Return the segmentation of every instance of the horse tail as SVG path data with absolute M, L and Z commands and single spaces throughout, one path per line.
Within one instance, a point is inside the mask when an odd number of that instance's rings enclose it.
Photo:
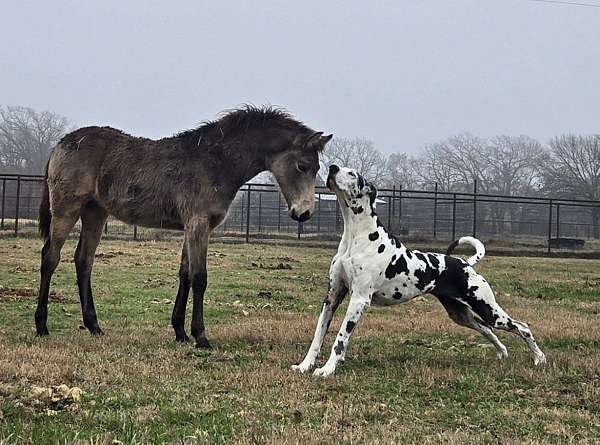
M 43 183 L 43 187 L 42 198 L 40 206 L 39 211 L 38 225 L 39 233 L 43 240 L 47 241 L 50 236 L 50 228 L 51 224 L 52 216 L 50 209 L 50 202 L 48 182 L 48 170 L 49 160 L 46 165 L 44 178 Z
M 473 266 L 481 260 L 485 255 L 485 248 L 482 242 L 475 238 L 468 236 L 464 236 L 450 244 L 447 250 L 446 255 L 451 255 L 454 249 L 459 245 L 467 244 L 470 245 L 476 249 L 476 253 L 465 261 L 471 266 Z

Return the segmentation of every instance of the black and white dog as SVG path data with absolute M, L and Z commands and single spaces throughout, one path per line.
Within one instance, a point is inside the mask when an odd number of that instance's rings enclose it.
M 484 245 L 473 237 L 464 237 L 450 245 L 447 255 L 410 250 L 386 230 L 379 221 L 375 211 L 376 188 L 365 180 L 356 170 L 331 165 L 326 186 L 336 193 L 344 218 L 344 232 L 336 254 L 331 262 L 329 291 L 322 308 L 312 343 L 304 360 L 291 368 L 303 373 L 313 368 L 322 346 L 323 340 L 334 313 L 348 292 L 351 296 L 346 314 L 328 360 L 324 366 L 315 370 L 313 375 L 328 376 L 334 373 L 338 363 L 344 359 L 350 337 L 361 317 L 370 305 L 390 305 L 406 302 L 419 295 L 430 293 L 439 299 L 453 321 L 459 324 L 473 329 L 484 335 L 495 347 L 499 358 L 507 357 L 507 350 L 494 333 L 493 328 L 502 329 L 520 336 L 530 348 L 536 365 L 545 363 L 545 356 L 538 346 L 527 324 L 513 319 L 499 306 L 487 281 L 472 268 L 485 254 Z M 456 246 L 462 244 L 469 244 L 476 249 L 476 254 L 465 261 L 449 255 Z

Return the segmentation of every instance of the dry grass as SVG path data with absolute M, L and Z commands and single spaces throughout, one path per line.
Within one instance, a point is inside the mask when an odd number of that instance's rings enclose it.
M 530 324 L 548 357 L 548 366 L 535 369 L 523 343 L 500 333 L 509 349 L 509 360 L 498 362 L 493 351 L 478 334 L 452 324 L 439 304 L 428 298 L 388 309 L 372 308 L 357 330 L 346 361 L 333 379 L 321 380 L 293 373 L 288 367 L 302 358 L 309 343 L 326 285 L 331 249 L 213 244 L 210 249 L 206 320 L 214 351 L 197 351 L 190 345 L 175 345 L 169 323 L 176 283 L 179 246 L 173 242 L 102 242 L 93 276 L 99 317 L 107 335 L 98 339 L 79 329 L 80 315 L 72 263 L 73 241 L 64 248 L 63 262 L 54 279 L 55 300 L 50 303 L 49 339 L 35 339 L 32 319 L 38 276 L 39 241 L 3 239 L 0 248 L 0 443 L 111 443 L 114 439 L 129 443 L 432 443 L 595 443 L 600 435 L 600 330 L 598 319 L 600 308 L 600 270 L 598 261 L 507 258 L 487 258 L 480 267 L 497 291 L 499 301 L 508 312 Z M 85 391 L 77 404 L 32 400 L 32 386 L 52 387 L 62 384 Z

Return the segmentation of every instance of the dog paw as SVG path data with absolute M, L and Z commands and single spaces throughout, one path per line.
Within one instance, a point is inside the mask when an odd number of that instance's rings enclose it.
M 496 354 L 498 360 L 503 360 L 507 358 L 508 357 L 508 353 L 505 347 L 504 349 L 500 350 L 498 350 Z
M 313 373 L 314 376 L 321 377 L 327 377 L 333 375 L 335 371 L 335 367 L 333 367 L 325 365 L 325 366 L 316 369 Z
M 293 370 L 303 374 L 311 369 L 313 365 L 309 364 L 306 364 L 303 362 L 297 365 L 292 365 L 291 368 Z
M 541 354 L 536 354 L 534 357 L 534 363 L 537 367 L 546 363 L 546 357 L 544 353 L 539 353 Z

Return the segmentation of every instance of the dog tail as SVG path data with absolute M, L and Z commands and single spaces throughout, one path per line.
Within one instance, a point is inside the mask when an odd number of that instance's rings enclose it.
M 462 245 L 466 244 L 470 245 L 476 249 L 476 253 L 465 261 L 471 266 L 473 266 L 481 260 L 485 255 L 485 248 L 482 242 L 473 237 L 467 236 L 459 239 L 455 241 L 450 244 L 447 250 L 446 255 L 451 255 L 453 251 L 458 245 Z

